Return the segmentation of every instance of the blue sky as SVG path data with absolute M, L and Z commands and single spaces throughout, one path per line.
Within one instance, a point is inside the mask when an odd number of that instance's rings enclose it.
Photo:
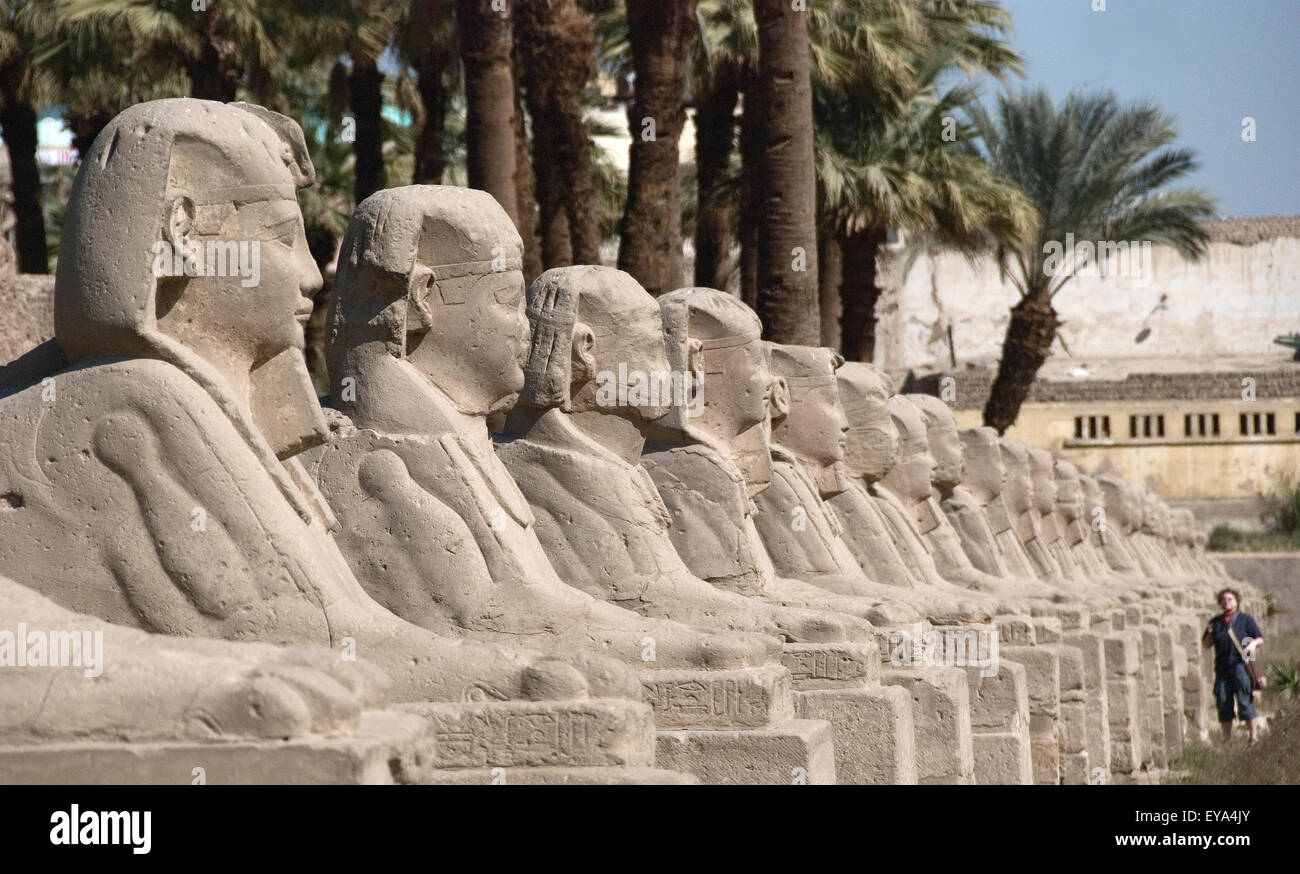
M 1027 61 L 1024 81 L 1012 81 L 1009 87 L 1042 86 L 1059 99 L 1073 89 L 1112 89 L 1123 99 L 1151 99 L 1177 118 L 1180 145 L 1195 150 L 1202 166 L 1189 180 L 1217 198 L 1222 216 L 1300 213 L 1300 0 L 1105 0 L 1106 11 L 1093 11 L 1094 0 L 1002 0 L 1015 17 L 1014 45 Z M 1256 142 L 1242 142 L 1242 119 L 1248 115 L 1256 120 Z M 995 81 L 985 88 L 986 100 L 998 89 Z

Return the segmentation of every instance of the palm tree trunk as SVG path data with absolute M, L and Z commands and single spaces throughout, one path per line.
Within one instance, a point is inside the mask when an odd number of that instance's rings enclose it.
M 382 108 L 382 86 L 383 74 L 379 71 L 376 60 L 354 52 L 352 70 L 349 77 L 349 105 L 355 121 L 355 140 L 353 144 L 355 163 L 354 197 L 357 204 L 384 187 Z
M 793 9 L 789 0 L 754 0 L 759 34 L 759 94 L 766 120 L 761 133 L 763 195 L 759 212 L 758 311 L 764 326 L 764 337 L 779 343 L 817 345 L 821 335 L 817 270 L 816 196 L 810 56 L 806 11 Z
M 600 237 L 596 188 L 593 173 L 589 133 L 583 114 L 582 98 L 587 82 L 596 74 L 596 39 L 593 21 L 573 0 L 550 0 L 546 3 L 522 3 L 515 6 L 516 48 L 522 62 L 528 110 L 532 121 L 533 161 L 538 180 L 537 194 L 543 241 L 552 241 L 554 249 L 544 243 L 543 254 L 547 269 L 574 263 L 599 264 Z M 562 235 L 554 226 L 559 221 L 568 226 Z
M 728 178 L 735 130 L 735 113 L 739 98 L 738 82 L 734 70 L 720 63 L 714 72 L 710 90 L 696 95 L 697 219 L 694 238 L 695 248 L 694 281 L 696 286 L 727 290 L 732 273 L 730 255 L 733 243 L 731 207 L 728 202 L 718 197 L 716 188 Z
M 417 86 L 423 110 L 423 119 L 415 138 L 414 155 L 413 184 L 441 184 L 446 164 L 443 142 L 447 107 L 447 92 L 443 82 L 443 75 L 450 58 L 450 53 L 440 38 L 439 30 L 443 20 L 444 10 L 441 0 L 413 0 L 411 19 L 413 51 L 413 63 L 417 76 Z
M 4 100 L 0 112 L 0 125 L 9 154 L 12 183 L 13 207 L 16 221 L 15 236 L 18 271 L 22 273 L 48 274 L 48 253 L 43 213 L 40 174 L 36 156 L 38 142 L 37 133 L 37 115 L 32 105 L 21 95 L 20 84 L 24 64 L 8 64 L 0 72 L 0 99 Z
M 761 169 L 760 132 L 763 124 L 761 102 L 757 96 L 757 86 L 751 76 L 743 89 L 744 99 L 741 119 L 740 145 L 742 160 L 742 173 L 739 224 L 741 252 L 740 263 L 742 301 L 752 309 L 758 310 L 758 231 L 757 212 L 761 197 Z
M 191 97 L 231 103 L 236 98 L 236 78 L 228 72 L 213 32 L 213 13 L 208 11 L 200 14 L 198 22 L 200 49 L 197 57 L 186 62 L 185 67 L 191 82 Z
M 1040 368 L 1047 358 L 1060 323 L 1050 298 L 1045 293 L 1024 297 L 1012 308 L 998 371 L 984 410 L 984 425 L 995 428 L 1001 435 L 1015 422 L 1021 406 L 1027 398 Z
M 876 319 L 875 308 L 881 291 L 876 284 L 877 258 L 881 247 L 887 239 L 887 231 L 882 228 L 868 228 L 852 234 L 840 234 L 838 238 L 842 254 L 841 281 L 839 287 L 841 310 L 841 352 L 847 360 L 871 362 L 874 354 Z
M 683 272 L 678 166 L 678 145 L 685 118 L 683 101 L 686 53 L 695 28 L 696 0 L 627 0 L 627 19 L 635 72 L 635 96 L 631 111 L 632 129 L 627 202 L 622 222 L 618 267 L 635 277 L 655 296 L 675 289 L 682 284 Z
M 840 297 L 843 272 L 843 252 L 834 230 L 824 218 L 818 221 L 818 268 L 820 328 L 820 345 L 840 351 L 842 347 L 841 322 L 842 306 Z
M 516 167 L 515 182 L 517 213 L 515 223 L 524 244 L 523 269 L 526 283 L 530 283 L 544 271 L 541 242 L 538 238 L 538 206 L 535 196 L 533 168 L 529 156 L 529 147 L 524 114 L 518 89 L 516 89 L 514 123 Z
M 513 44 L 511 16 L 508 4 L 504 11 L 496 11 L 484 0 L 459 0 L 460 54 L 464 65 L 467 106 L 467 161 L 469 186 L 491 193 L 513 220 L 517 220 L 515 106 L 515 91 L 511 57 Z

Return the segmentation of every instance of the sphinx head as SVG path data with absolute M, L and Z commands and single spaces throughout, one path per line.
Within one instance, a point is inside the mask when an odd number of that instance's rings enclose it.
M 772 406 L 772 439 L 792 452 L 816 475 L 824 497 L 845 490 L 843 463 L 848 423 L 839 399 L 835 372 L 842 362 L 841 357 L 828 348 L 774 344 L 770 344 L 772 374 L 780 382 Z
M 1055 459 L 1051 452 L 1037 447 L 1028 446 L 1027 451 L 1034 494 L 1035 509 L 1041 514 L 1055 513 L 1057 503 L 1056 484 L 1054 476 Z
M 887 408 L 900 436 L 898 455 L 892 468 L 883 480 L 884 484 L 898 496 L 914 500 L 921 500 L 930 497 L 937 463 L 929 448 L 928 434 L 924 418 L 919 408 L 904 396 L 893 395 L 887 403 Z
M 524 312 L 524 282 L 521 270 L 522 242 L 512 222 L 492 196 L 477 190 L 445 186 L 409 186 L 379 191 L 359 205 L 343 241 L 330 310 L 327 350 L 334 402 L 349 410 L 341 381 L 363 369 L 365 359 L 383 355 L 410 363 L 423 377 L 444 392 L 462 413 L 482 415 L 512 406 L 524 384 L 523 364 L 528 342 L 528 325 Z M 355 403 L 366 404 L 367 392 L 358 387 Z
M 694 383 L 691 405 L 673 409 L 665 419 L 664 425 L 694 441 L 726 444 L 767 420 L 772 383 L 767 347 L 761 339 L 761 324 L 755 312 L 731 295 L 709 288 L 682 288 L 658 298 L 670 369 L 675 373 L 689 374 Z
M 1123 478 L 1113 474 L 1101 474 L 1095 477 L 1101 490 L 1107 519 L 1111 525 L 1126 533 L 1131 533 L 1134 529 L 1134 504 L 1128 483 Z
M 926 424 L 929 449 L 936 462 L 933 484 L 938 487 L 948 489 L 961 485 L 964 474 L 964 448 L 958 432 L 957 422 L 949 406 L 936 396 L 927 394 L 911 394 L 906 396 L 921 412 Z
M 959 436 L 963 446 L 966 463 L 963 482 L 981 503 L 987 504 L 1003 492 L 1006 475 L 997 432 L 988 426 L 960 430 Z
M 1100 518 L 1104 518 L 1106 511 L 1105 497 L 1100 483 L 1095 476 L 1080 474 L 1080 482 L 1083 499 L 1084 512 L 1090 524 L 1096 524 Z
M 1068 522 L 1078 521 L 1085 513 L 1085 499 L 1079 471 L 1073 464 L 1063 459 L 1056 459 L 1054 466 L 1054 477 L 1056 485 L 1056 506 Z
M 666 415 L 673 404 L 686 404 L 692 387 L 670 371 L 664 340 L 660 309 L 654 298 L 628 273 L 602 266 L 574 266 L 545 271 L 527 290 L 527 311 L 532 337 L 520 406 L 537 409 L 556 407 L 571 412 L 599 411 L 637 420 L 656 420 Z
M 1014 514 L 1027 512 L 1035 507 L 1034 485 L 1031 475 L 1028 449 L 1025 444 L 1013 438 L 1001 437 L 999 441 L 1005 475 L 1003 494 L 1009 511 Z
M 849 474 L 873 482 L 883 478 L 894 465 L 899 446 L 899 433 L 887 406 L 892 392 L 883 374 L 871 365 L 859 362 L 846 362 L 836 372 L 837 386 L 848 423 L 847 440 L 845 448 L 845 464 Z
M 1172 510 L 1171 514 L 1176 538 L 1179 543 L 1190 547 L 1195 545 L 1196 536 L 1198 532 L 1196 520 L 1192 510 L 1184 508 Z
M 308 247 L 295 191 L 312 183 L 315 175 L 300 128 L 291 119 L 257 106 L 171 98 L 139 104 L 122 112 L 99 134 L 80 165 L 65 217 L 55 290 L 55 325 L 58 344 L 72 361 L 119 355 L 163 359 L 183 369 L 216 395 L 219 378 L 232 388 L 230 406 L 250 412 L 281 459 L 323 439 L 323 424 L 302 356 L 303 328 L 322 280 Z

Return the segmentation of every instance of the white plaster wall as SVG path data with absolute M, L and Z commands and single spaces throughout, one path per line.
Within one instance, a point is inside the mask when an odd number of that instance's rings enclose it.
M 1286 349 L 1271 342 L 1275 336 L 1300 330 L 1300 238 L 1279 238 L 1247 247 L 1216 241 L 1199 263 L 1188 263 L 1167 248 L 1152 247 L 1150 278 L 1080 276 L 1070 281 L 1057 297 L 1057 309 L 1065 323 L 1061 332 L 1074 360 L 1146 357 L 1175 357 L 1286 356 Z M 1003 283 L 991 258 L 972 262 L 957 253 L 919 257 L 901 286 L 887 278 L 892 269 L 882 264 L 886 290 L 879 307 L 876 363 L 888 368 L 948 368 L 947 325 L 952 325 L 957 364 L 997 362 L 1011 307 L 1018 298 L 1012 285 Z M 1150 317 L 1151 335 L 1140 345 L 1133 341 L 1162 294 L 1168 294 L 1167 309 Z M 1059 343 L 1053 347 L 1053 356 L 1065 355 Z

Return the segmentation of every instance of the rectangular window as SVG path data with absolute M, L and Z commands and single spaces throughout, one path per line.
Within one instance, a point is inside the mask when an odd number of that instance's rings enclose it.
M 1184 437 L 1193 437 L 1192 414 L 1186 414 L 1184 418 Z
M 1212 436 L 1220 436 L 1220 418 L 1219 414 L 1212 414 L 1211 418 L 1212 426 Z M 1298 414 L 1298 422 L 1300 422 L 1300 414 Z M 1300 427 L 1298 427 L 1297 431 L 1300 431 Z
M 1102 436 L 1107 439 L 1111 438 L 1110 421 L 1109 416 L 1102 416 Z M 1300 413 L 1297 413 L 1297 431 L 1300 432 Z
M 1152 435 L 1152 416 L 1143 416 L 1143 436 L 1149 439 Z
M 1159 414 L 1156 418 L 1158 436 L 1162 438 L 1165 436 L 1165 417 Z
M 1271 412 L 1266 414 L 1265 418 L 1266 426 L 1266 433 L 1269 435 L 1275 435 L 1276 429 L 1275 414 Z
M 1253 435 L 1259 435 L 1262 433 L 1261 422 L 1261 413 L 1254 413 L 1252 417 L 1253 423 Z
M 1074 435 L 1076 439 L 1082 439 L 1084 435 L 1083 421 L 1083 417 L 1078 416 L 1074 418 Z
M 1244 436 L 1248 435 L 1248 418 L 1247 414 L 1243 413 L 1239 417 L 1239 427 L 1240 435 Z
M 1129 435 L 1131 439 L 1136 439 L 1138 435 L 1138 418 L 1135 416 L 1129 416 Z
M 1199 414 L 1197 417 L 1197 424 L 1198 436 L 1202 437 L 1206 437 L 1206 418 L 1205 414 Z

